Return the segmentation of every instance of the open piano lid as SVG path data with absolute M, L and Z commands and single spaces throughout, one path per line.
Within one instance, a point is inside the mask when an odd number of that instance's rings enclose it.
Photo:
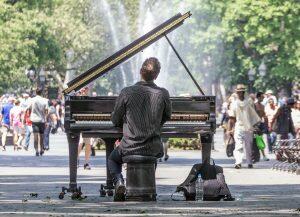
M 185 19 L 191 16 L 190 12 L 183 14 L 183 15 L 179 13 L 152 30 L 146 34 L 136 40 L 124 48 L 112 55 L 93 67 L 78 76 L 74 79 L 67 83 L 68 88 L 64 89 L 64 94 L 69 94 L 74 91 L 76 91 L 90 83 L 99 77 L 102 76 L 110 70 L 125 61 L 150 45 L 178 27 L 183 24 Z

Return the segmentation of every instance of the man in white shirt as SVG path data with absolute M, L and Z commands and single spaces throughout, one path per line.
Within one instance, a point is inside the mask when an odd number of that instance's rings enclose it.
M 232 104 L 230 108 L 229 115 L 229 129 L 228 133 L 234 133 L 235 145 L 234 156 L 236 161 L 235 164 L 235 168 L 239 170 L 242 166 L 242 164 L 244 153 L 244 147 L 246 154 L 246 161 L 248 165 L 248 168 L 253 168 L 251 155 L 252 153 L 253 131 L 253 126 L 261 121 L 255 110 L 253 100 L 245 97 L 246 88 L 243 84 L 238 84 L 235 90 L 238 97 Z M 234 131 L 232 130 L 234 126 Z
M 36 91 L 36 96 L 31 99 L 29 109 L 31 109 L 31 112 L 30 119 L 32 122 L 32 126 L 34 137 L 34 145 L 36 153 L 36 156 L 43 155 L 44 153 L 44 148 L 43 139 L 45 127 L 46 118 L 48 109 L 48 99 L 41 97 L 42 91 L 43 90 L 38 88 Z

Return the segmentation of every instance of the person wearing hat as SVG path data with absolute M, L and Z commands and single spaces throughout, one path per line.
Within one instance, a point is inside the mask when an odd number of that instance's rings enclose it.
M 246 159 L 247 165 L 248 163 L 248 168 L 253 168 L 252 159 L 251 154 L 252 156 L 253 129 L 254 131 L 253 126 L 260 122 L 260 118 L 256 112 L 255 109 L 253 100 L 245 96 L 246 90 L 245 86 L 242 84 L 238 84 L 235 90 L 236 94 L 237 94 L 237 98 L 232 104 L 229 112 L 228 133 L 234 135 L 235 143 L 234 155 L 235 161 L 235 168 L 239 170 L 242 166 L 242 163 L 244 155 L 244 150 L 245 148 Z
M 273 99 L 275 105 L 277 105 L 277 100 L 276 96 L 273 95 L 273 91 L 271 90 L 267 90 L 265 94 L 265 97 L 262 103 L 265 107 L 268 103 L 269 101 L 269 99 Z
M 280 135 L 280 139 L 288 139 L 289 137 L 289 135 L 287 134 L 291 133 L 295 138 L 296 134 L 295 128 L 291 114 L 292 110 L 290 110 L 294 107 L 295 103 L 295 100 L 292 98 L 288 98 L 285 104 L 279 108 L 274 116 L 274 117 L 271 124 L 272 128 L 276 133 Z

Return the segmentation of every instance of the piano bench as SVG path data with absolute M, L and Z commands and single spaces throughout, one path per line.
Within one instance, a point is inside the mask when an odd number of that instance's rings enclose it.
M 127 163 L 126 184 L 126 201 L 156 201 L 156 187 L 155 174 L 155 170 L 157 159 L 158 158 L 150 156 L 132 155 L 122 157 L 124 163 Z

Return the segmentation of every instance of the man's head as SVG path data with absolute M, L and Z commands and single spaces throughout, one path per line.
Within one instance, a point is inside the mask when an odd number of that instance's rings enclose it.
M 161 68 L 160 63 L 157 58 L 153 57 L 149 57 L 151 58 L 146 59 L 142 65 L 140 72 L 141 76 L 141 78 L 145 81 L 151 81 L 155 80 L 158 76 Z
M 21 105 L 20 104 L 20 100 L 16 99 L 18 100 L 15 100 L 14 104 L 17 106 Z
M 273 91 L 271 90 L 267 90 L 265 94 L 266 94 L 267 97 L 269 97 L 273 95 Z
M 42 94 L 42 88 L 37 88 L 36 91 L 36 95 L 37 95 L 41 96 Z
M 296 103 L 294 98 L 288 98 L 286 101 L 287 106 L 291 108 L 293 108 L 295 104 Z
M 262 102 L 264 98 L 264 93 L 262 92 L 257 92 L 256 97 L 258 101 L 258 102 Z
M 89 92 L 89 88 L 90 87 L 86 86 L 80 89 L 80 95 L 85 96 L 87 96 Z
M 268 102 L 270 106 L 274 106 L 275 105 L 273 97 L 272 99 L 271 97 L 268 101 Z
M 241 84 L 238 84 L 235 90 L 235 91 L 237 95 L 239 100 L 244 100 L 245 96 L 246 89 L 245 85 Z

